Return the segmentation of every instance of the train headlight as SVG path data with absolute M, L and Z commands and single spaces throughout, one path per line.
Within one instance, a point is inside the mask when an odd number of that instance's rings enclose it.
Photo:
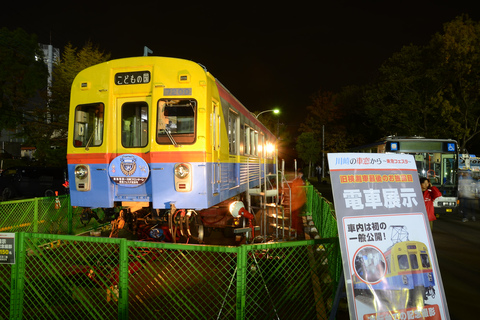
M 175 167 L 175 173 L 176 177 L 181 178 L 179 179 L 183 179 L 185 178 L 189 175 L 190 171 L 189 167 L 185 164 L 177 164 Z
M 89 167 L 88 165 L 82 165 L 77 165 L 74 170 L 75 184 L 76 190 L 79 191 L 90 191 L 91 187 L 91 177 Z
M 75 178 L 82 180 L 86 178 L 87 178 L 88 174 L 88 168 L 84 165 L 78 165 L 75 169 Z
M 186 163 L 183 163 L 179 164 L 175 164 L 174 168 L 175 190 L 178 192 L 188 192 L 192 191 L 192 167 L 190 164 Z

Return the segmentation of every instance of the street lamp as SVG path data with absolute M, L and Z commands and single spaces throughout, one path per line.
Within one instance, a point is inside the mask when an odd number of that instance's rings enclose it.
M 280 110 L 278 109 L 272 109 L 270 110 L 266 110 L 261 112 L 256 115 L 255 114 L 255 118 L 258 119 L 259 116 L 264 113 L 268 112 L 272 112 L 276 114 L 280 113 Z

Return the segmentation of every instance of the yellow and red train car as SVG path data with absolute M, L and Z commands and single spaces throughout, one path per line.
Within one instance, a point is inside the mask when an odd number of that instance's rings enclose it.
M 67 156 L 72 205 L 87 208 L 112 208 L 116 206 L 126 206 L 150 208 L 158 217 L 178 209 L 200 212 L 213 206 L 237 199 L 246 193 L 247 189 L 259 185 L 267 172 L 275 172 L 275 149 L 276 137 L 200 64 L 183 59 L 160 57 L 136 57 L 109 61 L 85 69 L 77 75 L 72 85 Z

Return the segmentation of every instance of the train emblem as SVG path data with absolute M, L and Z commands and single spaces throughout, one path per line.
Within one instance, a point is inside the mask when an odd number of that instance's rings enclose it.
M 125 154 L 117 157 L 112 161 L 109 167 L 109 175 L 113 182 L 120 185 L 128 187 L 135 187 L 141 185 L 145 183 L 149 175 L 149 168 L 147 163 L 141 158 L 135 155 L 129 154 Z M 120 167 L 120 170 L 116 169 Z

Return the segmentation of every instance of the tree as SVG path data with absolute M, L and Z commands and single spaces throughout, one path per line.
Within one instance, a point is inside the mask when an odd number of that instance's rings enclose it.
M 431 137 L 439 135 L 437 123 L 441 120 L 438 106 L 434 103 L 441 85 L 441 79 L 437 76 L 438 72 L 435 66 L 430 67 L 432 52 L 428 48 L 411 45 L 402 48 L 400 52 L 396 53 L 383 64 L 380 69 L 380 75 L 378 81 L 367 89 L 365 98 L 367 115 L 372 119 L 376 119 L 380 135 L 423 135 Z
M 42 163 L 55 164 L 59 165 L 64 163 L 66 158 L 66 141 L 68 129 L 69 109 L 71 86 L 75 77 L 79 72 L 88 67 L 109 60 L 110 54 L 105 54 L 89 42 L 87 42 L 84 47 L 79 50 L 70 44 L 66 45 L 63 51 L 62 58 L 54 63 L 53 77 L 53 81 L 49 103 L 34 110 L 35 126 L 25 130 L 26 140 L 31 145 L 36 147 L 36 158 Z
M 337 152 L 346 150 L 349 140 L 347 133 L 345 122 L 345 116 L 346 114 L 337 100 L 338 96 L 332 92 L 319 90 L 312 98 L 312 105 L 307 107 L 307 117 L 301 125 L 299 130 L 302 132 L 312 132 L 318 141 L 322 141 L 324 138 L 325 153 L 330 152 Z
M 439 123 L 450 132 L 454 134 L 459 143 L 461 150 L 465 150 L 468 142 L 480 134 L 480 27 L 480 23 L 472 21 L 468 16 L 463 15 L 444 25 L 443 34 L 436 34 L 430 44 L 439 53 L 439 68 L 441 68 L 444 84 L 438 94 L 436 101 L 439 106 L 443 123 Z
M 461 16 L 445 24 L 442 33 L 437 33 L 426 46 L 407 45 L 396 53 L 381 66 L 378 80 L 367 89 L 365 97 L 366 112 L 371 120 L 378 122 L 378 130 L 381 135 L 419 135 L 431 138 L 453 138 L 458 140 L 461 149 L 466 149 L 467 143 L 480 134 L 480 25 L 466 16 Z
M 309 171 L 308 178 L 312 170 L 312 165 L 319 162 L 321 158 L 322 151 L 322 147 L 321 140 L 318 140 L 313 132 L 303 132 L 298 136 L 296 146 L 297 153 L 300 158 L 304 161 L 304 163 L 309 165 Z
M 42 58 L 43 55 L 38 45 L 37 36 L 27 34 L 24 30 L 18 29 L 11 31 L 3 27 L 0 31 L 0 129 L 15 129 L 21 124 L 24 118 L 24 114 L 29 110 L 34 103 L 42 104 L 45 102 L 40 98 L 45 96 L 44 92 L 46 91 L 48 72 Z M 34 96 L 38 98 L 33 102 Z

